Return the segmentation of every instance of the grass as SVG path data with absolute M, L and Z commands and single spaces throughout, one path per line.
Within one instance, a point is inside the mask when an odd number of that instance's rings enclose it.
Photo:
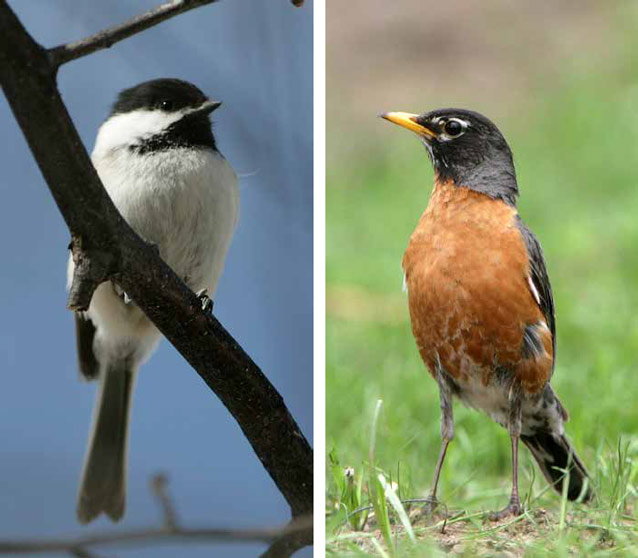
M 638 89 L 629 86 L 620 70 L 612 68 L 598 76 L 575 76 L 568 87 L 538 101 L 530 121 L 500 122 L 514 151 L 521 193 L 519 212 L 541 240 L 554 290 L 558 333 L 557 367 L 552 383 L 571 415 L 566 431 L 592 474 L 598 498 L 592 506 L 568 503 L 548 488 L 525 449 L 521 449 L 521 491 L 528 513 L 513 521 L 496 524 L 483 522 L 483 512 L 503 507 L 509 498 L 510 464 L 509 440 L 506 432 L 484 415 L 455 403 L 456 436 L 449 447 L 438 492 L 452 518 L 422 516 L 419 505 L 398 502 L 426 496 L 440 446 L 438 393 L 418 355 L 409 326 L 406 297 L 401 291 L 400 259 L 411 232 L 428 199 L 433 174 L 424 151 L 410 134 L 379 122 L 378 137 L 365 139 L 366 150 L 342 159 L 334 155 L 327 175 L 327 447 L 330 452 L 327 485 L 327 525 L 328 555 L 339 556 L 592 556 L 638 556 L 637 492 L 638 474 L 638 385 L 635 366 L 638 349 L 638 177 L 636 166 L 638 138 Z

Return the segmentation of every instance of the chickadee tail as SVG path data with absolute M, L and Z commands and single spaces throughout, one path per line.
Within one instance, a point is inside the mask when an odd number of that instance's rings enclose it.
M 522 435 L 521 439 L 532 453 L 546 479 L 558 493 L 562 494 L 563 482 L 568 478 L 567 497 L 571 502 L 580 498 L 585 502 L 590 501 L 594 496 L 589 476 L 585 467 L 568 440 L 565 435 L 560 435 L 541 430 L 530 436 Z
M 134 377 L 134 372 L 128 365 L 108 365 L 102 374 L 99 401 L 93 421 L 93 425 L 83 471 L 77 503 L 77 516 L 80 523 L 86 524 L 103 512 L 116 522 L 123 516 L 125 508 L 127 443 L 129 414 Z

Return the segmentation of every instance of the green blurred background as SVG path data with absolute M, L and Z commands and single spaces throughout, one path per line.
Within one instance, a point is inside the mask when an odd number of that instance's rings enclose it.
M 371 416 L 377 399 L 385 401 L 377 438 L 376 464 L 401 481 L 401 497 L 424 496 L 429 486 L 440 444 L 437 388 L 420 360 L 410 330 L 400 262 L 409 237 L 427 203 L 432 186 L 432 170 L 425 151 L 414 135 L 375 117 L 380 112 L 392 110 L 419 112 L 450 106 L 470 108 L 488 116 L 500 127 L 514 153 L 521 195 L 518 209 L 543 246 L 555 297 L 558 335 L 556 372 L 552 382 L 572 417 L 566 430 L 596 478 L 608 507 L 618 504 L 607 488 L 618 443 L 627 449 L 626 463 L 632 468 L 622 513 L 635 516 L 635 485 L 638 469 L 633 463 L 638 453 L 638 382 L 636 376 L 638 340 L 638 1 L 560 1 L 556 2 L 379 0 L 328 1 L 327 32 L 327 449 L 341 465 L 361 470 L 367 462 Z M 509 492 L 510 454 L 507 434 L 485 416 L 455 404 L 456 433 L 442 473 L 440 496 L 448 506 L 478 510 L 505 506 Z M 529 493 L 533 464 L 523 449 L 521 493 Z M 332 477 L 327 483 L 329 512 L 340 498 Z M 550 510 L 561 501 L 549 493 L 541 500 Z M 544 488 L 544 480 L 536 478 L 533 493 Z M 328 538 L 338 531 L 339 522 L 329 525 Z

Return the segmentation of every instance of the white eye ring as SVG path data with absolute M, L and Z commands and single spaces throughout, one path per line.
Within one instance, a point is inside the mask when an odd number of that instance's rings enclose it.
M 454 139 L 462 135 L 466 130 L 468 126 L 467 122 L 456 118 L 449 118 L 443 125 L 443 134 L 442 132 L 443 139 L 447 140 Z M 456 126 L 452 126 L 452 130 L 448 129 L 452 123 Z

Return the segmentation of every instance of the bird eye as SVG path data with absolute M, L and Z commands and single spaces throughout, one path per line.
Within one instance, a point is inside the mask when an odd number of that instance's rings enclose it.
M 456 137 L 462 134 L 464 127 L 462 123 L 457 120 L 452 119 L 446 122 L 443 129 L 446 134 L 450 137 Z
M 165 100 L 161 100 L 159 103 L 159 107 L 161 110 L 168 111 L 172 110 L 174 107 L 173 101 L 166 99 Z

